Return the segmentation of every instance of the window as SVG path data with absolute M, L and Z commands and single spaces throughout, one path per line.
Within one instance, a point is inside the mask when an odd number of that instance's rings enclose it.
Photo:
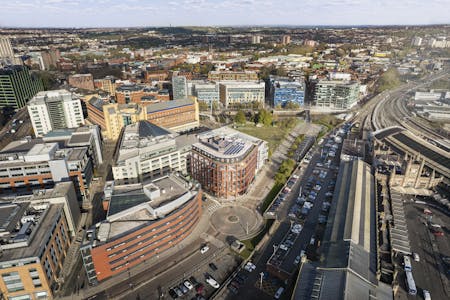
M 9 293 L 14 292 L 24 290 L 24 287 L 18 272 L 9 272 L 11 273 L 6 273 L 2 274 L 2 278 L 5 284 L 8 291 Z
M 34 267 L 33 269 L 29 269 L 29 273 L 32 280 L 33 284 L 35 288 L 43 286 L 40 280 L 39 275 L 36 269 Z

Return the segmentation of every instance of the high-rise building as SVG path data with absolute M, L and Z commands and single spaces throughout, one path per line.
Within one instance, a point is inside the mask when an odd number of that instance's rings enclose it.
M 183 99 L 187 97 L 188 95 L 187 85 L 187 81 L 185 76 L 173 76 L 172 79 L 173 99 L 176 100 Z
M 56 90 L 52 91 L 40 92 L 30 100 L 27 106 L 32 125 L 36 136 L 41 136 L 54 129 L 75 128 L 81 126 L 85 123 L 80 99 L 70 92 L 65 90 Z
M 224 127 L 203 133 L 198 136 L 199 142 L 192 145 L 192 149 L 190 158 L 191 174 L 193 178 L 201 183 L 203 189 L 217 197 L 224 198 L 235 197 L 244 194 L 265 162 L 268 158 L 268 151 L 267 142 L 248 135 L 227 127 Z
M 315 86 L 315 96 L 314 94 L 315 105 L 319 107 L 335 109 L 348 109 L 357 103 L 359 96 L 359 84 L 355 82 L 343 81 L 320 80 Z
M 9 38 L 6 38 L 0 37 L 0 65 L 8 65 L 21 64 L 21 62 L 20 58 L 14 56 L 14 54 Z
M 21 108 L 25 106 L 28 101 L 36 95 L 36 93 L 43 90 L 43 85 L 41 80 L 30 73 L 29 69 L 26 66 L 14 65 L 0 68 L 0 107 L 8 107 Z
M 252 44 L 260 44 L 261 42 L 261 36 L 259 35 L 253 35 L 252 38 Z
M 117 154 L 112 170 L 115 183 L 124 184 L 143 182 L 148 179 L 162 176 L 174 172 L 179 172 L 187 176 L 188 156 L 191 149 L 191 145 L 197 141 L 195 135 L 180 135 L 153 124 L 147 121 L 139 121 L 136 123 L 125 126 L 123 134 L 119 142 Z
M 291 39 L 290 35 L 283 35 L 282 38 L 282 44 L 284 45 L 286 45 L 290 44 L 291 40 Z
M 264 105 L 265 99 L 265 82 L 235 82 L 221 82 L 219 86 L 220 96 L 220 100 L 225 108 L 242 105 L 255 103 L 259 103 L 260 105 Z
M 424 40 L 420 37 L 414 37 L 412 40 L 411 45 L 415 47 L 418 47 L 422 45 L 422 40 Z
M 293 103 L 303 107 L 305 99 L 305 85 L 303 81 L 294 81 L 288 78 L 284 77 L 279 77 L 271 76 L 270 79 L 269 95 L 270 95 L 272 101 L 271 105 L 275 107 L 285 107 L 287 103 Z

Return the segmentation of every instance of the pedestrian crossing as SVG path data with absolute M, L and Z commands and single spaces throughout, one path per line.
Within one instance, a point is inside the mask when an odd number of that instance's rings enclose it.
M 211 215 L 218 209 L 222 206 L 220 203 L 216 202 L 212 202 L 212 204 L 210 204 L 207 208 L 208 213 Z

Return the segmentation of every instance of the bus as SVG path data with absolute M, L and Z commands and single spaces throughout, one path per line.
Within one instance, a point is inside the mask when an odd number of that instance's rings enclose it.
M 408 271 L 412 271 L 412 267 L 410 257 L 408 256 L 404 256 L 404 270 L 408 272 Z
M 411 271 L 406 271 L 406 284 L 408 291 L 409 294 L 415 296 L 417 293 L 417 291 L 413 276 Z

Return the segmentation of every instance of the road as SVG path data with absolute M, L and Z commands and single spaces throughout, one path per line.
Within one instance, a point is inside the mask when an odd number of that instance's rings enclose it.
M 271 236 L 260 251 L 255 254 L 253 261 L 257 267 L 256 270 L 248 274 L 249 276 L 244 285 L 240 287 L 238 296 L 234 295 L 228 292 L 217 299 L 242 299 L 257 300 L 272 299 L 277 288 L 284 284 L 271 276 L 263 281 L 261 286 L 260 273 L 266 271 L 266 263 L 274 252 L 275 248 L 282 242 L 283 238 L 290 229 L 291 223 L 288 214 L 290 207 L 295 203 L 300 191 L 300 187 L 304 192 L 308 179 L 314 177 L 313 172 L 316 168 L 316 163 L 320 162 L 321 158 L 321 151 L 322 147 L 315 146 L 312 151 L 313 155 L 309 164 L 303 164 L 301 170 L 296 174 L 301 176 L 290 192 L 286 199 L 277 211 L 279 226 Z M 287 269 L 292 266 L 291 270 L 295 271 L 295 266 L 293 262 L 302 249 L 307 249 L 308 258 L 314 259 L 315 250 L 318 244 L 316 239 L 315 245 L 307 248 L 310 243 L 311 237 L 315 236 L 318 223 L 318 217 L 321 212 L 322 204 L 326 198 L 325 194 L 329 191 L 328 184 L 335 179 L 335 175 L 334 171 L 328 171 L 327 175 L 323 181 L 322 188 L 318 194 L 313 207 L 306 218 L 303 229 L 286 257 L 282 266 Z M 337 165 L 339 160 L 340 152 L 340 148 L 336 153 L 333 164 Z M 286 291 L 284 297 L 290 295 L 289 291 Z

